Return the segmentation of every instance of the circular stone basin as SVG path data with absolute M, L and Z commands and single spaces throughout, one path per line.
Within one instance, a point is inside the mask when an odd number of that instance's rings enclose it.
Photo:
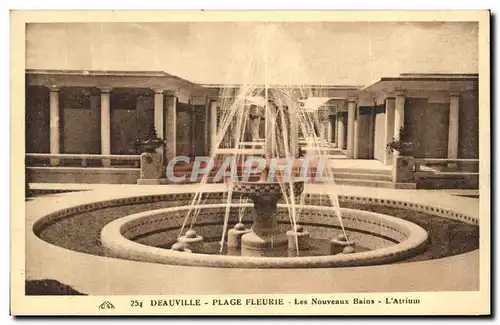
M 190 207 L 182 206 L 142 212 L 117 219 L 106 225 L 101 232 L 101 241 L 107 256 L 137 261 L 190 266 L 247 268 L 301 268 L 363 266 L 391 263 L 411 257 L 421 252 L 427 244 L 428 234 L 424 229 L 412 222 L 382 214 L 366 211 L 341 208 L 344 227 L 348 232 L 349 238 L 370 251 L 319 256 L 285 257 L 258 257 L 200 254 L 177 251 L 156 247 L 175 243 Z M 306 226 L 312 237 L 327 239 L 334 238 L 339 232 L 340 226 L 334 210 L 330 207 L 310 205 L 304 206 L 297 205 L 297 209 L 301 209 L 300 223 Z M 226 204 L 208 204 L 199 206 L 199 212 L 195 226 L 196 232 L 206 238 L 220 238 Z M 287 205 L 278 205 L 277 217 L 281 226 L 291 230 Z M 252 204 L 231 204 L 232 213 L 228 228 L 239 222 L 237 213 L 241 207 L 252 208 Z

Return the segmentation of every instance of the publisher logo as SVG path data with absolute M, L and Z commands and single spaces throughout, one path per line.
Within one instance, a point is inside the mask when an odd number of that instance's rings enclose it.
M 116 307 L 108 301 L 104 301 L 98 308 L 101 310 L 113 309 Z

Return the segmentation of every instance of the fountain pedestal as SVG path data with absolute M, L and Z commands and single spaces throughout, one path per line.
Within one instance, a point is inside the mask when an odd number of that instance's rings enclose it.
M 254 222 L 250 232 L 242 236 L 241 243 L 241 256 L 264 257 L 282 256 L 287 252 L 288 240 L 285 231 L 278 226 L 277 215 L 277 203 L 283 196 L 282 190 L 279 183 L 269 182 L 235 182 L 233 190 L 234 194 L 250 198 L 254 203 L 253 214 Z M 303 190 L 304 182 L 297 182 L 289 184 L 283 184 L 285 195 L 290 195 L 290 186 L 293 190 L 294 196 L 300 195 Z
M 251 198 L 254 204 L 253 214 L 254 222 L 250 232 L 242 236 L 242 255 L 247 256 L 279 256 L 288 245 L 288 239 L 278 227 L 278 224 L 276 216 L 277 204 L 282 195 L 278 194 L 267 194 L 265 195 L 256 195 Z

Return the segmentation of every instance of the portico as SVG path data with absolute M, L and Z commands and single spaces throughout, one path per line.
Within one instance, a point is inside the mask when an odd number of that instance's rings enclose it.
M 165 140 L 165 148 L 161 150 L 165 164 L 177 156 L 191 157 L 213 155 L 216 147 L 230 149 L 240 145 L 235 142 L 237 119 L 230 120 L 224 135 L 219 134 L 228 105 L 235 100 L 240 85 L 200 85 L 163 72 L 128 72 L 28 70 L 26 94 L 26 153 L 51 154 L 49 167 L 72 166 L 63 155 L 87 155 L 80 165 L 96 166 L 94 157 L 103 156 L 98 161 L 101 168 L 128 166 L 134 161 L 132 156 L 141 154 L 135 146 L 135 140 L 144 136 L 154 126 L 157 136 Z M 275 107 L 274 120 L 256 111 L 249 112 L 241 140 L 255 144 L 265 140 L 267 132 L 276 132 L 276 125 L 287 123 L 286 134 L 288 150 L 298 156 L 299 146 L 311 147 L 312 143 L 299 142 L 299 137 L 303 136 L 298 116 L 300 105 L 307 111 L 314 124 L 316 140 L 314 146 L 321 145 L 332 158 L 375 160 L 392 167 L 395 155 L 386 150 L 386 145 L 394 140 L 399 140 L 402 128 L 410 140 L 416 143 L 411 155 L 418 159 L 473 160 L 478 158 L 478 124 L 477 75 L 425 75 L 404 74 L 394 78 L 384 78 L 368 86 L 331 86 L 309 85 L 311 95 L 297 99 L 296 107 Z M 283 86 L 269 86 L 270 90 Z
M 135 154 L 134 140 L 145 135 L 150 127 L 154 126 L 159 137 L 166 140 L 165 154 L 168 159 L 182 153 L 189 156 L 205 152 L 205 131 L 193 127 L 194 120 L 206 124 L 204 115 L 208 104 L 207 91 L 189 81 L 161 72 L 139 72 L 135 73 L 115 72 L 94 72 L 40 71 L 27 71 L 27 152 L 49 152 L 53 154 L 67 153 L 78 154 Z M 58 159 L 52 159 L 51 165 L 59 165 Z M 109 166 L 110 162 L 103 159 L 103 166 Z M 51 127 L 46 128 L 47 119 Z

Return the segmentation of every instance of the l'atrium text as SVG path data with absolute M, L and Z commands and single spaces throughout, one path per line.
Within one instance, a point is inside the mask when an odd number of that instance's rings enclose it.
M 406 297 L 402 298 L 394 297 L 386 297 L 382 300 L 374 299 L 359 298 L 345 299 L 315 298 L 307 299 L 301 299 L 295 298 L 293 302 L 296 305 L 359 305 L 363 305 L 386 304 L 420 304 L 420 300 Z

